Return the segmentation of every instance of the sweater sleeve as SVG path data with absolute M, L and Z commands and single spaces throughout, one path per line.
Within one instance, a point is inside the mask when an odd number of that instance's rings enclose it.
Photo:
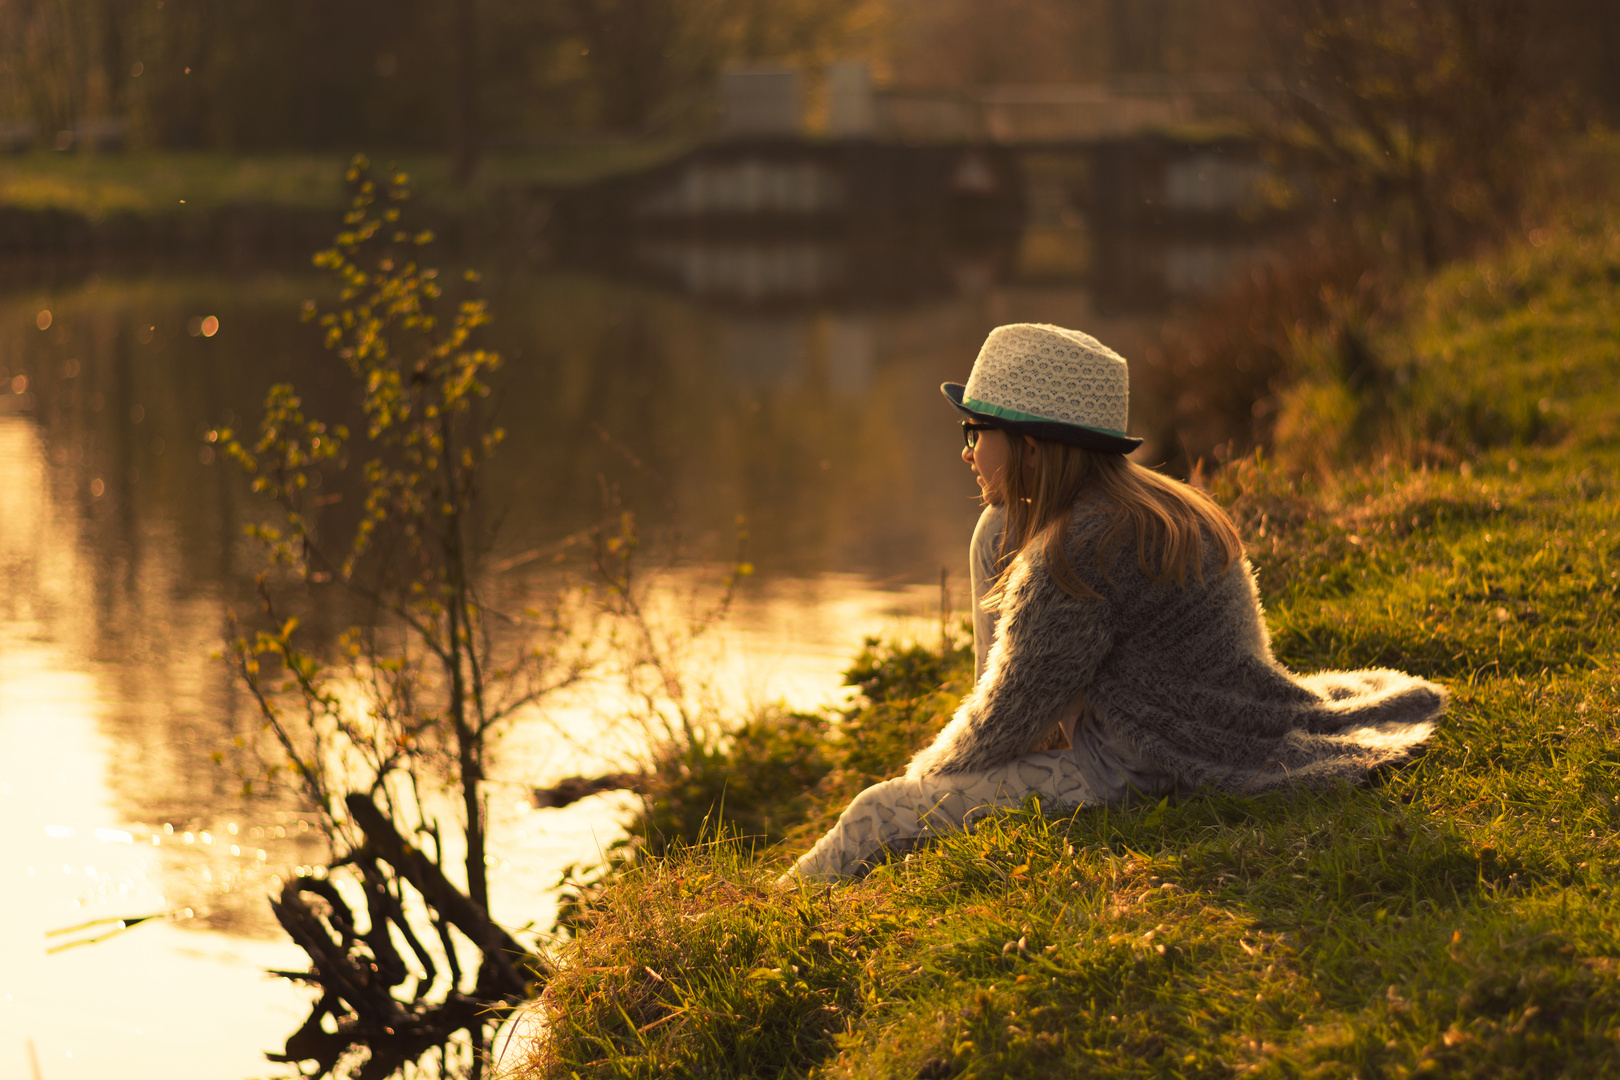
M 999 614 L 996 610 L 986 610 L 983 604 L 984 597 L 990 591 L 999 570 L 999 553 L 1006 517 L 1004 504 L 986 506 L 982 513 L 973 534 L 970 550 L 970 579 L 972 598 L 975 665 L 974 676 L 976 683 L 983 677 Z
M 984 673 L 944 730 L 907 765 L 907 778 L 990 769 L 1025 754 L 1059 717 L 1057 713 L 1088 685 L 1113 643 L 1113 620 L 1106 599 L 1072 597 L 1053 581 L 1038 553 L 1022 554 L 1012 567 L 995 640 Z

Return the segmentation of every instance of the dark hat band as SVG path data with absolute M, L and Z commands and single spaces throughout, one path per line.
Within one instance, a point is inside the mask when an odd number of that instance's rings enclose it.
M 952 405 L 965 415 L 975 420 L 991 424 L 1008 432 L 1061 442 L 1100 452 L 1127 454 L 1138 448 L 1143 440 L 1064 422 L 1038 419 L 1016 420 L 973 409 L 963 403 L 965 388 L 963 384 L 945 383 L 941 387 L 942 393 Z

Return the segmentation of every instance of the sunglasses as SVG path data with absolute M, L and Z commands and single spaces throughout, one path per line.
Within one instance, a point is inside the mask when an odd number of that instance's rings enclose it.
M 968 449 L 974 449 L 979 439 L 979 432 L 989 430 L 999 430 L 997 425 L 964 420 L 961 423 L 965 445 Z

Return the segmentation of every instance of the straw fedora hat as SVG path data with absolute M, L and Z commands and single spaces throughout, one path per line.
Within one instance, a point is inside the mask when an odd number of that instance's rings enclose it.
M 1086 333 L 1044 324 L 1019 323 L 1001 326 L 990 332 L 975 362 L 966 385 L 946 382 L 940 389 L 952 405 L 968 417 L 1019 434 L 1063 442 L 1103 452 L 1130 453 L 1143 442 L 1126 434 L 1128 411 L 1128 368 L 1125 359 Z

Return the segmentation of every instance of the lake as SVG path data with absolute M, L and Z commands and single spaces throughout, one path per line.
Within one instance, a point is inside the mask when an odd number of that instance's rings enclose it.
M 250 427 L 269 384 L 292 380 L 313 406 L 342 411 L 354 400 L 344 372 L 297 312 L 329 286 L 298 268 L 28 266 L 8 268 L 0 294 L 0 873 L 8 917 L 0 925 L 0 1075 L 52 1080 L 105 1077 L 215 1080 L 286 1073 L 262 1060 L 305 1018 L 309 993 L 264 972 L 307 965 L 274 923 L 265 899 L 281 879 L 325 856 L 313 819 L 283 797 L 242 795 L 256 721 L 219 657 L 232 609 L 248 610 L 259 553 L 242 531 L 257 511 L 241 477 L 204 438 L 216 423 Z M 975 484 L 959 457 L 960 431 L 937 386 L 966 376 L 986 331 L 1008 321 L 1045 321 L 1085 329 L 1136 361 L 1158 341 L 1165 304 L 1098 309 L 1093 279 L 1029 271 L 1015 241 L 1011 253 L 957 258 L 929 268 L 928 287 L 871 297 L 798 290 L 809 256 L 769 245 L 715 250 L 664 243 L 648 257 L 664 274 L 614 277 L 523 258 L 488 267 L 492 343 L 507 359 L 492 402 L 509 435 L 487 482 L 491 519 L 502 522 L 493 558 L 506 587 L 542 595 L 556 574 L 535 552 L 596 522 L 607 487 L 667 546 L 678 542 L 692 573 L 730 556 L 740 518 L 758 573 L 747 582 L 708 662 L 733 707 L 782 698 L 805 708 L 841 699 L 840 673 L 868 634 L 937 635 L 944 568 L 955 618 L 965 612 L 966 547 L 977 513 Z M 549 926 L 560 868 L 593 859 L 616 836 L 626 797 L 604 794 L 563 809 L 532 810 L 529 787 L 623 762 L 636 736 L 615 725 L 612 688 L 594 687 L 519 720 L 492 776 L 492 909 L 503 924 Z M 1021 243 L 1052 251 L 1053 227 L 1034 224 Z M 1155 403 L 1137 399 L 1132 414 L 1150 419 Z

